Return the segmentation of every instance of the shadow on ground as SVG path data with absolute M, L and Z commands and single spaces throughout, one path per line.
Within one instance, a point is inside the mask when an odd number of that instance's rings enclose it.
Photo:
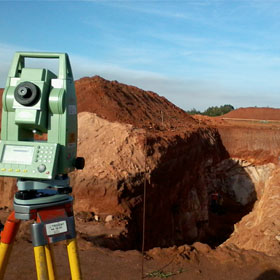
M 268 270 L 266 271 L 256 278 L 255 280 L 279 280 L 280 278 L 280 273 L 276 270 Z

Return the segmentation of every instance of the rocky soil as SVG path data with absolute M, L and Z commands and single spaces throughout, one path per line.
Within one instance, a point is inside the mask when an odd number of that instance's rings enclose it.
M 81 251 L 82 267 L 86 279 L 140 279 L 142 257 L 138 251 L 142 246 L 143 206 L 143 191 L 146 184 L 145 258 L 144 263 L 146 278 L 162 278 L 171 276 L 175 279 L 225 279 L 225 274 L 228 279 L 279 279 L 279 238 L 278 207 L 279 185 L 280 125 L 277 121 L 277 109 L 261 109 L 261 113 L 255 108 L 235 110 L 222 118 L 210 118 L 202 116 L 191 117 L 167 100 L 154 93 L 116 82 L 110 82 L 96 76 L 76 81 L 79 113 L 79 127 L 78 154 L 86 159 L 86 168 L 70 175 L 75 200 L 76 224 Z M 13 179 L 0 178 L 0 202 L 2 221 L 7 216 L 15 189 Z M 12 257 L 17 261 L 19 250 L 28 250 L 30 239 L 27 228 L 23 227 Z M 61 279 L 69 279 L 69 272 L 64 271 L 66 266 L 64 245 L 56 245 L 57 255 L 62 262 L 60 266 Z M 20 268 L 34 278 L 33 264 L 27 261 L 32 252 L 27 254 Z M 213 208 L 213 193 L 218 193 L 220 198 L 218 207 Z M 26 279 L 10 268 L 9 272 L 12 278 Z

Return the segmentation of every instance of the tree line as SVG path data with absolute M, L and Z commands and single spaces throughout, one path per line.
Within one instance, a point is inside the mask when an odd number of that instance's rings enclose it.
M 234 108 L 233 106 L 229 104 L 224 104 L 226 105 L 218 106 L 213 106 L 208 108 L 204 111 L 202 112 L 194 108 L 186 112 L 191 115 L 198 114 L 203 115 L 215 117 L 213 116 L 220 116 L 225 114 L 233 110 L 234 110 Z

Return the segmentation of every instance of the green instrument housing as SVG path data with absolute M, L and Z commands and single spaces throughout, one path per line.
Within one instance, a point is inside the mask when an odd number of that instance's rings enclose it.
M 74 170 L 77 150 L 77 105 L 75 89 L 72 71 L 67 53 L 46 53 L 16 52 L 9 73 L 5 89 L 3 93 L 2 102 L 3 106 L 2 111 L 1 137 L 0 148 L 0 176 L 8 176 L 20 178 L 41 179 L 55 179 L 56 175 L 66 174 Z M 45 69 L 25 68 L 25 58 L 54 59 L 59 59 L 59 70 L 57 76 L 49 70 Z M 47 139 L 41 140 L 36 140 L 36 135 L 44 134 Z

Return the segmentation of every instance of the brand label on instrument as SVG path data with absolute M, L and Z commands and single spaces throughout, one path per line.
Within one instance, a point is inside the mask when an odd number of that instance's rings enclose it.
M 77 113 L 77 109 L 76 105 L 68 105 L 68 111 L 69 115 L 76 115 Z
M 48 236 L 62 233 L 67 232 L 67 225 L 66 221 L 61 221 L 57 222 L 44 225 L 46 226 L 46 231 Z

